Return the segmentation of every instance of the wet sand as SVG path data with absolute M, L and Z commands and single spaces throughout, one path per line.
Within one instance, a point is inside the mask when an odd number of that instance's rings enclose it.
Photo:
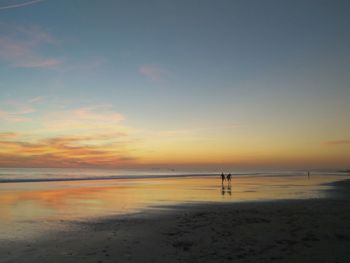
M 325 199 L 291 200 L 268 202 L 217 203 L 198 205 L 188 205 L 157 208 L 150 211 L 90 222 L 73 222 L 69 228 L 34 240 L 16 241 L 0 240 L 0 262 L 272 262 L 350 262 L 350 204 L 349 199 L 350 181 L 334 182 L 335 187 Z

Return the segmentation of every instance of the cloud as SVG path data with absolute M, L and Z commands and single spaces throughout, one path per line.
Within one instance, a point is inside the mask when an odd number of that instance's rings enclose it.
M 29 100 L 30 103 L 36 103 L 40 102 L 44 100 L 44 96 L 36 96 L 38 97 L 34 97 Z
M 9 122 L 26 122 L 30 121 L 30 118 L 24 117 L 20 115 L 22 114 L 13 113 L 5 111 L 0 111 L 0 120 L 1 120 Z
M 99 130 L 104 129 L 115 130 L 118 126 L 124 119 L 123 115 L 110 109 L 106 106 L 96 106 L 92 107 L 84 107 L 71 110 L 58 111 L 48 114 L 43 121 L 43 126 L 48 130 L 52 131 L 77 130 L 83 130 L 90 129 Z
M 36 123 L 35 127 L 43 131 L 50 132 L 63 132 L 78 131 L 84 133 L 94 131 L 101 131 L 105 132 L 107 129 L 112 132 L 127 132 L 128 128 L 121 126 L 121 122 L 126 118 L 121 113 L 114 111 L 110 105 L 99 105 L 76 108 L 70 109 L 66 109 L 60 105 L 55 110 L 55 105 L 49 105 L 47 98 L 44 102 L 45 97 L 41 96 L 37 96 L 24 101 L 15 101 L 11 100 L 2 102 L 2 107 L 0 107 L 0 121 L 15 122 L 25 122 L 32 121 Z M 36 113 L 35 116 L 31 114 Z
M 237 129 L 241 127 L 239 124 L 229 124 L 227 125 L 222 125 L 210 127 L 189 127 L 184 129 L 164 130 L 151 131 L 151 130 L 145 131 L 147 130 L 139 130 L 143 133 L 149 136 L 160 138 L 162 137 L 177 138 L 183 137 L 188 139 L 193 140 L 201 138 L 202 135 L 219 131 Z
M 0 166 L 9 166 L 13 165 L 17 167 L 29 166 L 30 167 L 71 167 L 94 166 L 115 167 L 122 164 L 131 162 L 135 160 L 128 149 L 129 145 L 133 143 L 132 140 L 128 140 L 125 134 L 94 134 L 87 136 L 62 136 L 58 137 L 44 138 L 34 142 L 23 141 L 18 135 L 13 137 L 8 133 L 3 133 L 4 137 L 0 135 Z M 100 143 L 92 144 L 86 143 L 87 142 L 97 141 Z
M 346 139 L 344 140 L 338 140 L 328 141 L 323 144 L 325 144 L 331 146 L 335 146 L 346 145 L 350 145 L 350 140 L 346 140 Z
M 7 62 L 13 67 L 34 68 L 51 68 L 59 65 L 63 63 L 63 60 L 56 58 L 43 55 L 39 50 L 50 47 L 56 43 L 53 37 L 39 27 L 31 26 L 32 27 L 11 26 L 4 24 L 0 24 L 0 28 L 5 32 L 0 37 L 0 59 Z
M 148 64 L 144 64 L 146 65 L 142 65 L 139 69 L 139 73 L 152 81 L 158 82 L 163 81 L 170 75 L 170 71 L 167 70 L 156 65 Z
M 13 111 L 8 111 L 0 110 L 0 120 L 11 122 L 26 122 L 31 120 L 27 115 L 35 111 L 34 109 L 30 108 L 19 108 Z
M 23 1 L 25 2 L 10 5 L 0 6 L 0 10 L 12 9 L 19 8 L 35 4 L 45 1 L 46 0 L 33 0 L 31 1 Z
M 110 123 L 111 122 L 117 123 L 124 119 L 124 117 L 119 113 L 106 109 L 106 107 L 102 106 L 97 106 L 93 107 L 85 107 L 73 110 L 71 113 L 73 117 L 78 118 L 76 119 L 91 121 L 106 122 Z
M 36 112 L 36 111 L 31 102 L 24 102 L 12 101 L 9 101 L 2 103 L 7 106 L 5 110 L 0 108 L 0 120 L 10 122 L 27 122 L 31 120 L 32 119 L 28 116 L 32 113 Z
M 0 111 L 0 123 L 9 122 L 27 122 L 25 132 L 21 132 L 22 126 L 13 125 L 11 130 L 11 123 L 5 123 L 6 130 L 0 130 L 0 166 L 35 167 L 113 167 L 134 162 L 136 158 L 133 154 L 139 146 L 139 140 L 134 135 L 129 127 L 123 126 L 124 116 L 120 113 L 114 110 L 112 106 L 104 104 L 73 108 L 71 109 L 56 107 L 46 98 L 41 96 L 33 97 L 23 101 L 2 101 Z
M 59 70 L 64 73 L 68 72 L 72 72 L 86 74 L 86 72 L 94 72 L 105 64 L 107 60 L 102 58 L 90 58 L 87 60 L 76 62 L 66 63 L 65 67 L 61 67 Z
M 48 68 L 56 66 L 61 64 L 62 62 L 61 60 L 57 59 L 46 59 L 38 57 L 26 57 L 24 60 L 16 62 L 14 65 L 17 67 L 28 68 Z
M 18 134 L 14 132 L 0 132 L 0 140 L 6 139 L 10 139 L 18 137 Z

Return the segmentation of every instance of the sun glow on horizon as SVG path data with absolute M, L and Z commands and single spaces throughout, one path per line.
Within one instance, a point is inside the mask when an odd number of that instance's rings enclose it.
M 309 144 L 307 148 L 295 147 L 295 141 L 286 142 L 275 137 L 271 145 L 272 138 L 267 136 L 255 137 L 249 136 L 249 127 L 238 125 L 212 126 L 173 130 L 149 130 L 129 126 L 127 118 L 112 107 L 103 105 L 77 108 L 62 107 L 54 110 L 49 100 L 37 100 L 33 98 L 24 103 L 11 103 L 12 111 L 2 111 L 3 121 L 9 131 L 0 133 L 0 166 L 5 167 L 99 167 L 103 168 L 156 166 L 211 167 L 227 166 L 236 167 L 294 167 L 313 166 L 320 167 L 335 166 L 346 167 L 347 158 L 342 158 L 343 152 L 338 150 L 346 143 L 333 143 L 316 141 L 313 145 Z M 27 127 L 23 133 L 23 126 Z M 347 147 L 343 147 L 346 153 Z

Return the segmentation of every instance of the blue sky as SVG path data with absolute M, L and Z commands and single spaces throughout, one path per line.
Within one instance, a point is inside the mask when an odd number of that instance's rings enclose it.
M 121 1 L 64 0 L 22 1 L 2 0 L 0 4 L 0 97 L 3 120 L 2 132 L 24 130 L 31 131 L 32 127 L 42 122 L 40 118 L 60 109 L 73 110 L 80 108 L 89 109 L 114 111 L 123 115 L 123 123 L 133 130 L 152 132 L 202 129 L 207 131 L 215 126 L 218 130 L 212 134 L 200 133 L 204 140 L 217 142 L 217 148 L 229 145 L 237 155 L 229 156 L 229 149 L 225 150 L 225 156 L 214 156 L 225 162 L 235 159 L 244 147 L 240 143 L 253 141 L 269 153 L 268 145 L 276 145 L 271 158 L 281 152 L 303 150 L 306 142 L 312 141 L 319 150 L 319 145 L 329 141 L 344 141 L 341 149 L 330 151 L 334 154 L 328 157 L 333 160 L 350 153 L 348 144 L 350 128 L 348 122 L 350 90 L 349 86 L 350 4 L 346 1 Z M 17 118 L 14 123 L 8 117 L 18 113 L 18 104 L 28 106 L 34 98 L 40 98 L 23 123 Z M 254 155 L 254 146 L 248 146 L 250 156 Z M 241 131 L 232 131 L 232 127 L 241 127 Z M 299 145 L 295 150 L 293 145 Z M 211 159 L 209 155 L 204 160 Z

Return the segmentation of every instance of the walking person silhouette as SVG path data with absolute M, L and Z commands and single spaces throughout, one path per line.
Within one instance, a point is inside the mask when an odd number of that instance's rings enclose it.
M 226 181 L 224 173 L 221 173 L 222 184 L 223 186 L 225 179 Z
M 227 180 L 230 185 L 231 182 L 231 174 L 230 172 L 227 176 Z

